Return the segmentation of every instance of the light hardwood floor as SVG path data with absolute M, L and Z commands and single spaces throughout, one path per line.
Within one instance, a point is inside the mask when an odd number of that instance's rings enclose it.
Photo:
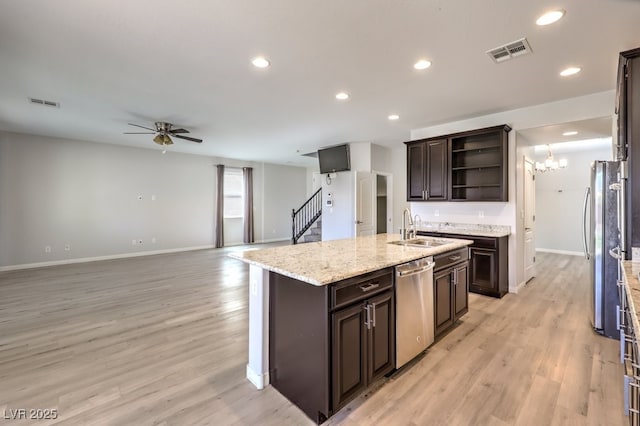
M 227 256 L 231 248 L 109 261 L 0 273 L 0 424 L 14 423 L 3 419 L 11 409 L 56 408 L 60 412 L 57 421 L 38 421 L 33 423 L 135 425 L 313 424 L 306 416 L 271 387 L 259 392 L 246 379 L 248 316 L 248 266 Z M 428 350 L 426 354 L 352 402 L 327 422 L 332 425 L 623 425 L 626 420 L 622 412 L 622 368 L 618 361 L 618 342 L 594 334 L 589 325 L 587 264 L 579 257 L 540 254 L 537 275 L 518 295 L 508 294 L 502 300 L 470 294 L 470 310 L 454 330 Z

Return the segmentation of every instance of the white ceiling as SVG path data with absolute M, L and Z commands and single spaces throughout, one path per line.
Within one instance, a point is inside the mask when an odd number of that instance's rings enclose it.
M 127 122 L 149 126 L 155 121 L 168 121 L 191 130 L 191 135 L 205 139 L 203 145 L 176 140 L 174 151 L 292 164 L 316 164 L 314 160 L 299 155 L 341 142 L 366 141 L 388 146 L 409 139 L 410 130 L 454 120 L 614 89 L 618 52 L 640 46 L 640 1 L 630 0 L 532 1 L 500 0 L 485 1 L 349 0 L 302 1 L 298 0 L 193 0 L 181 2 L 173 0 L 55 0 L 0 0 L 0 129 L 19 132 L 152 148 L 157 148 L 148 135 L 122 135 L 132 129 Z M 526 36 L 534 53 L 496 65 L 484 51 L 521 38 Z M 546 27 L 535 26 L 535 18 L 552 7 L 568 11 L 560 22 Z M 61 102 L 60 109 L 30 105 L 28 96 Z M 266 55 L 273 66 L 256 70 L 249 61 L 256 55 Z M 579 75 L 561 79 L 558 72 L 570 64 L 584 68 Z M 422 56 L 434 62 L 432 68 L 418 73 L 411 65 Z M 340 103 L 333 96 L 344 89 L 352 98 Z M 391 112 L 401 115 L 396 123 L 386 120 Z
M 608 138 L 610 146 L 613 128 L 613 121 L 612 117 L 603 117 L 601 118 L 577 121 L 560 124 L 522 130 L 518 131 L 518 135 L 517 140 L 519 144 L 527 146 L 533 146 L 553 144 L 561 144 L 571 142 L 591 140 L 597 139 L 603 141 Z M 563 137 L 563 133 L 576 130 L 577 134 Z M 580 146 L 575 144 L 569 146 Z

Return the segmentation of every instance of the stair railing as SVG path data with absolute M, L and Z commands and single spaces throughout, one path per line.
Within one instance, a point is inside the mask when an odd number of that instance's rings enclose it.
M 297 244 L 298 241 L 304 234 L 322 214 L 322 188 L 319 188 L 299 209 L 292 209 L 292 244 Z

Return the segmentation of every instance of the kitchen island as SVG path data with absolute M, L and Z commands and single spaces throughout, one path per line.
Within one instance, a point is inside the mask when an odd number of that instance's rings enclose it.
M 235 258 L 250 264 L 249 319 L 249 362 L 247 366 L 247 378 L 260 389 L 279 380 L 277 389 L 304 410 L 310 417 L 320 422 L 344 404 L 333 403 L 337 398 L 343 401 L 346 397 L 327 395 L 326 389 L 331 388 L 332 382 L 329 361 L 331 348 L 329 325 L 331 315 L 336 315 L 331 309 L 340 304 L 340 291 L 344 288 L 346 298 L 351 285 L 361 284 L 360 288 L 375 288 L 367 302 L 380 312 L 372 316 L 379 319 L 378 331 L 387 328 L 389 333 L 381 334 L 373 347 L 385 348 L 383 338 L 391 342 L 387 347 L 395 346 L 394 326 L 393 267 L 414 260 L 462 249 L 466 254 L 466 246 L 473 241 L 453 239 L 430 239 L 435 244 L 421 247 L 393 244 L 400 239 L 395 233 L 353 238 L 247 251 L 230 254 Z M 297 392 L 282 391 L 292 383 L 282 383 L 284 374 L 275 364 L 270 366 L 270 358 L 278 353 L 280 365 L 295 366 L 306 377 L 298 377 L 312 392 L 301 395 Z M 365 383 L 394 367 L 391 357 L 381 357 L 380 368 L 376 369 L 373 361 L 368 364 L 368 378 Z M 323 409 L 307 409 L 319 399 L 323 400 Z M 286 304 L 287 321 L 280 314 Z M 355 314 L 362 314 L 362 308 Z M 376 335 L 369 339 L 375 341 Z

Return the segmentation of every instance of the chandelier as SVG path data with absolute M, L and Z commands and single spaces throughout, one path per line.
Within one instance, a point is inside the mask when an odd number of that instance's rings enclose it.
M 561 159 L 558 161 L 555 160 L 552 153 L 550 145 L 547 145 L 548 155 L 544 162 L 536 162 L 535 168 L 537 172 L 541 172 L 552 171 L 564 168 L 566 168 L 568 163 L 566 159 Z

